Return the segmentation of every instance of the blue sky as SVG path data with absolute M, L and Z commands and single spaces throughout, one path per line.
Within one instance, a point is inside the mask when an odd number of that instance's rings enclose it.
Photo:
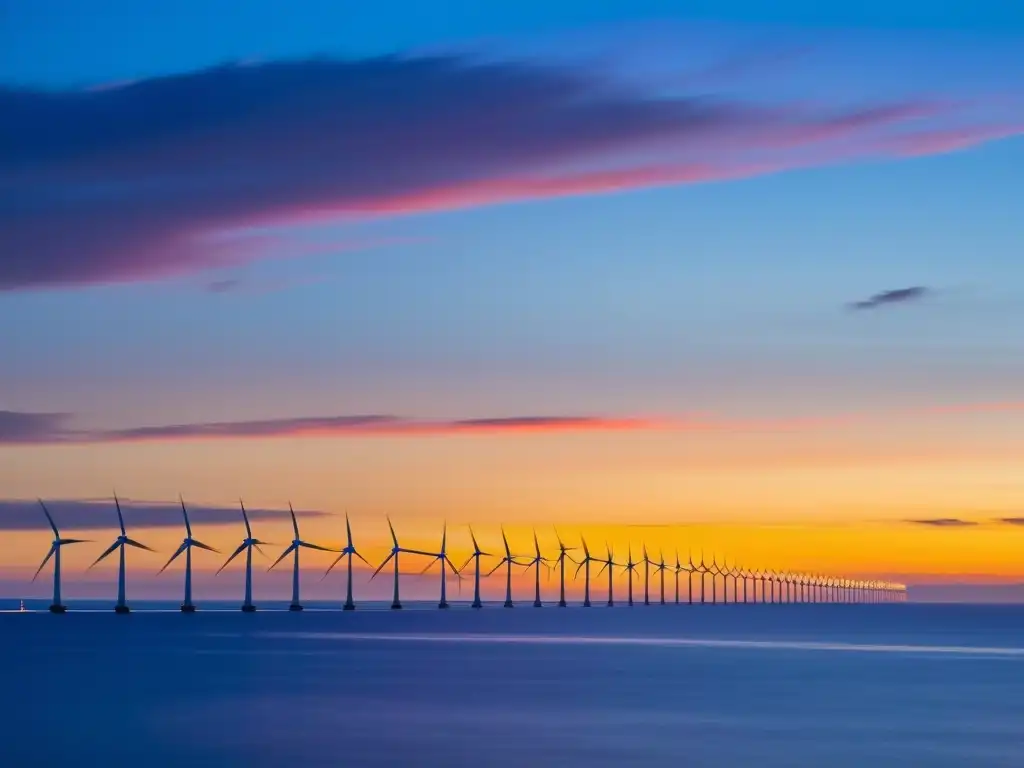
M 814 474 L 824 454 L 885 474 L 900 460 L 960 451 L 975 462 L 1017 456 L 1018 394 L 1024 382 L 1020 199 L 1024 199 L 1024 7 L 1008 2 L 713 2 L 679 3 L 280 2 L 108 2 L 0 4 L 0 327 L 0 445 L 0 482 L 29 498 L 54 487 L 73 497 L 106 493 L 119 462 L 142 466 L 133 496 L 152 500 L 191 480 L 199 501 L 218 501 L 214 474 L 306 477 L 307 464 L 328 468 L 339 450 L 358 465 L 362 448 L 314 440 L 220 454 L 169 439 L 124 448 L 124 430 L 169 424 L 197 441 L 210 421 L 262 445 L 244 421 L 278 420 L 286 436 L 298 417 L 380 414 L 430 422 L 432 434 L 466 429 L 460 420 L 513 418 L 500 429 L 522 431 L 525 416 L 587 417 L 583 429 L 703 416 L 715 437 L 675 434 L 634 454 L 636 436 L 593 440 L 582 453 L 642 469 L 615 482 L 621 494 L 643 494 L 695 453 L 738 461 L 779 456 L 840 515 L 843 495 L 866 480 Z M 440 456 L 509 485 L 537 459 L 525 443 L 498 455 L 409 437 L 392 455 L 367 448 L 368 478 L 426 474 Z M 836 424 L 852 414 L 871 414 L 866 432 L 774 444 L 772 430 L 806 416 Z M 896 503 L 873 497 L 879 516 L 937 494 L 924 469 L 909 489 L 888 478 Z M 934 406 L 965 416 L 920 430 L 890 417 Z M 578 508 L 585 466 L 573 464 L 548 482 Z M 861 311 L 849 305 L 906 288 L 921 288 Z M 425 519 L 451 498 L 425 490 Z M 325 491 L 302 500 L 309 509 L 327 507 L 335 498 Z M 776 501 L 813 498 L 782 483 Z M 994 487 L 993 473 L 979 471 L 970 482 Z M 581 421 L 545 423 L 545 428 L 574 431 Z M 385 504 L 364 487 L 365 505 Z M 327 488 L 326 468 L 311 486 Z

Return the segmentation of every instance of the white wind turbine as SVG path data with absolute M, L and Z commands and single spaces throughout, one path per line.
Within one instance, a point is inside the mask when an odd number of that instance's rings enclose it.
M 346 522 L 347 544 L 341 551 L 338 557 L 329 567 L 325 573 L 323 579 L 327 576 L 335 566 L 339 562 L 344 558 L 348 558 L 347 568 L 348 572 L 346 601 L 343 606 L 343 610 L 355 610 L 355 605 L 353 599 L 352 573 L 353 569 L 352 560 L 353 556 L 357 557 L 365 563 L 368 567 L 372 567 L 368 561 L 357 551 L 353 544 L 352 533 L 348 515 L 346 512 Z
M 387 563 L 393 561 L 394 565 L 394 577 L 393 600 L 391 607 L 392 610 L 398 610 L 402 609 L 402 605 L 400 601 L 399 584 L 399 557 L 400 553 L 420 554 L 430 557 L 436 557 L 435 553 L 431 553 L 423 551 L 404 548 L 400 547 L 392 524 L 388 516 L 387 520 L 390 532 L 393 542 L 393 546 L 388 555 L 376 569 L 371 577 L 371 581 L 378 575 Z
M 289 554 L 293 554 L 292 597 L 289 607 L 290 611 L 302 611 L 303 607 L 300 601 L 300 549 L 305 548 L 328 552 L 337 552 L 335 550 L 301 540 L 296 517 L 291 502 L 289 502 L 289 509 L 293 526 L 294 538 L 290 544 L 272 564 L 268 569 L 268 573 Z
M 49 609 L 50 613 L 66 613 L 66 608 L 61 601 L 61 547 L 70 544 L 87 542 L 89 540 L 75 539 L 67 539 L 61 538 L 59 531 L 41 498 L 39 502 L 54 533 L 54 538 L 50 549 L 33 577 L 34 581 L 52 556 L 54 560 L 53 601 Z
M 154 550 L 147 546 L 127 537 L 118 499 L 115 494 L 114 498 L 121 532 L 112 545 L 99 556 L 89 567 L 90 569 L 104 559 L 115 550 L 119 550 L 118 598 L 114 611 L 120 614 L 128 614 L 130 610 L 126 603 L 125 593 L 126 583 L 126 566 L 125 547 L 129 546 L 153 552 Z
M 254 612 L 256 608 L 252 602 L 252 552 L 254 548 L 262 555 L 266 556 L 259 545 L 267 543 L 253 538 L 251 528 L 244 505 L 240 499 L 240 505 L 247 536 L 216 573 L 218 574 L 223 571 L 232 560 L 245 550 L 246 556 L 245 585 L 244 601 L 241 610 L 245 612 Z
M 162 568 L 158 571 L 158 575 L 166 570 L 176 558 L 184 552 L 186 556 L 184 592 L 184 599 L 180 608 L 182 612 L 190 613 L 195 611 L 195 607 L 192 601 L 192 557 L 191 548 L 195 547 L 219 554 L 219 551 L 193 538 L 187 511 L 183 500 L 179 496 L 186 530 L 186 536 L 182 543 Z

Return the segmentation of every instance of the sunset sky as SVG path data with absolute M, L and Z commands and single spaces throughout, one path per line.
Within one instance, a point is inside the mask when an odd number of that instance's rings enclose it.
M 47 594 L 47 580 L 28 585 L 49 537 L 35 497 L 47 498 L 59 523 L 96 540 L 65 553 L 68 596 L 112 592 L 112 569 L 82 572 L 116 534 L 111 492 L 121 494 L 132 534 L 160 552 L 131 554 L 137 595 L 177 595 L 178 575 L 153 576 L 181 540 L 178 494 L 198 509 L 197 537 L 228 552 L 243 537 L 236 502 L 262 510 L 300 509 L 304 538 L 337 546 L 350 513 L 360 549 L 374 564 L 386 553 L 388 514 L 408 547 L 436 547 L 445 520 L 457 562 L 468 555 L 470 522 L 487 550 L 498 552 L 503 523 L 516 550 L 529 550 L 535 527 L 545 548 L 583 533 L 594 546 L 717 554 L 747 565 L 906 581 L 922 600 L 960 583 L 982 600 L 1021 580 L 1024 526 L 1024 5 L 990 0 L 967 3 L 711 0 L 675 2 L 289 2 L 186 0 L 158 6 L 125 0 L 0 2 L 0 584 L 7 595 Z M 279 550 L 291 537 L 286 516 L 266 515 L 253 524 Z M 343 581 L 313 585 L 332 557 L 316 552 L 305 560 L 316 596 L 338 595 Z M 199 584 L 235 594 L 238 572 Z M 268 595 L 287 596 L 285 574 L 265 581 Z M 197 555 L 196 568 L 212 573 L 223 558 Z M 432 578 L 411 593 L 433 594 Z

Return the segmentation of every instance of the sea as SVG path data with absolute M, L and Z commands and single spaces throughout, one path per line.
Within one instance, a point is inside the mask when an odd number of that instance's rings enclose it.
M 642 605 L 593 608 L 487 604 L 479 611 L 458 603 L 446 612 L 424 602 L 396 611 L 368 603 L 349 613 L 328 604 L 310 604 L 302 613 L 289 613 L 283 604 L 267 604 L 246 615 L 234 604 L 207 604 L 194 614 L 181 614 L 173 603 L 134 603 L 131 615 L 114 615 L 109 604 L 74 603 L 65 616 L 45 613 L 45 603 L 7 604 L 0 616 L 0 684 L 4 701 L 0 725 L 0 766 L 467 766 L 534 768 L 538 766 L 731 766 L 833 768 L 1024 766 L 1024 607 L 969 605 Z

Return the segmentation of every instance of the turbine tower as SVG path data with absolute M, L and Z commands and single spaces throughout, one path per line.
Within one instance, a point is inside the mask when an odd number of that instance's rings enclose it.
M 693 586 L 692 577 L 695 572 L 697 572 L 697 568 L 692 559 L 692 549 L 688 553 L 688 564 L 686 568 L 688 575 L 688 604 L 693 605 Z
M 627 562 L 624 566 L 624 570 L 628 575 L 628 606 L 632 607 L 634 603 L 633 598 L 633 576 L 639 563 L 632 561 L 631 546 L 630 542 L 628 553 L 628 558 Z
M 61 555 L 60 550 L 62 546 L 77 543 L 84 543 L 89 540 L 75 539 L 62 539 L 50 513 L 40 498 L 39 502 L 54 533 L 54 538 L 50 549 L 33 577 L 34 581 L 52 556 L 54 561 L 53 601 L 49 608 L 50 613 L 66 613 L 66 608 L 61 601 Z
M 394 564 L 394 577 L 393 600 L 391 606 L 391 610 L 398 610 L 402 608 L 399 590 L 399 553 L 419 554 L 432 557 L 436 557 L 435 553 L 430 553 L 418 550 L 408 549 L 400 547 L 392 524 L 388 516 L 387 520 L 390 532 L 393 542 L 393 546 L 387 557 L 382 562 L 374 572 L 371 577 L 371 581 L 378 575 L 387 563 L 393 560 Z
M 576 565 L 578 566 L 574 575 L 574 579 L 577 577 L 581 569 L 585 569 L 585 587 L 583 607 L 591 608 L 590 593 L 590 562 L 598 562 L 590 554 L 584 538 L 581 535 L 581 540 L 584 553 L 584 558 Z
M 130 612 L 125 596 L 126 566 L 125 547 L 129 546 L 153 552 L 151 548 L 139 542 L 129 538 L 126 534 L 122 513 L 120 509 L 119 502 L 115 494 L 114 498 L 121 532 L 112 545 L 99 556 L 89 567 L 90 569 L 104 559 L 115 550 L 119 550 L 118 598 L 114 611 L 120 614 L 126 614 Z
M 675 554 L 674 576 L 675 580 L 675 599 L 674 601 L 677 606 L 680 602 L 679 574 L 685 569 L 681 563 L 679 557 L 678 549 L 676 549 Z
M 351 529 L 348 515 L 346 512 L 346 523 L 347 543 L 337 558 L 328 568 L 321 580 L 327 576 L 335 566 L 339 562 L 344 558 L 348 557 L 347 568 L 347 586 L 346 601 L 342 609 L 348 611 L 356 609 L 353 599 L 353 573 L 352 556 L 358 557 L 370 568 L 370 563 L 354 548 Z
M 618 564 L 614 563 L 613 549 L 606 541 L 607 553 L 607 559 L 602 561 L 602 567 L 598 575 L 599 577 L 607 568 L 608 572 L 608 598 L 607 607 L 614 607 L 613 585 L 614 566 Z
M 468 566 L 469 562 L 475 560 L 474 585 L 474 599 L 471 605 L 472 608 L 478 609 L 482 608 L 480 592 L 481 576 L 481 569 L 480 558 L 484 556 L 493 556 L 488 553 L 481 550 L 480 549 L 471 526 L 469 526 L 470 533 L 474 548 L 473 552 L 463 565 L 458 571 L 462 571 Z
M 502 565 L 506 565 L 506 593 L 504 605 L 505 608 L 513 608 L 514 606 L 512 599 L 511 585 L 512 577 L 512 565 L 522 565 L 512 556 L 505 532 L 502 527 L 501 531 L 505 551 L 505 555 L 491 571 L 487 575 L 488 577 L 497 571 Z
M 293 554 L 292 597 L 289 607 L 289 611 L 302 611 L 303 607 L 300 601 L 300 549 L 305 548 L 328 552 L 334 552 L 338 551 L 301 540 L 295 514 L 291 502 L 289 502 L 289 510 L 293 526 L 294 538 L 290 544 L 272 564 L 268 569 L 268 573 L 289 554 Z
M 565 546 L 556 530 L 556 537 L 558 541 L 559 549 L 559 554 L 555 561 L 558 564 L 560 572 L 560 598 L 557 606 L 563 608 L 567 607 L 565 596 L 565 563 L 566 559 L 571 559 L 567 553 L 573 549 Z
M 663 550 L 660 550 L 659 555 L 660 560 L 655 571 L 660 573 L 660 605 L 666 605 L 665 594 L 665 573 L 667 566 L 664 560 Z
M 229 557 L 217 572 L 217 574 L 221 573 L 233 559 L 245 550 L 246 556 L 244 601 L 241 607 L 242 612 L 254 612 L 256 608 L 252 602 L 252 552 L 254 548 L 266 557 L 259 545 L 267 543 L 253 538 L 251 528 L 243 502 L 240 499 L 240 506 L 246 531 L 246 537 L 238 547 Z
M 542 607 L 540 584 L 540 573 L 541 565 L 546 565 L 546 560 L 542 557 L 536 532 L 534 529 L 535 557 L 525 564 L 527 570 L 531 567 L 536 567 L 535 590 L 535 599 L 533 605 L 537 608 Z
M 184 592 L 184 599 L 180 607 L 181 612 L 191 613 L 196 610 L 192 600 L 192 546 L 219 554 L 219 551 L 193 538 L 189 520 L 183 500 L 179 496 L 186 529 L 186 536 L 179 547 L 162 568 L 158 571 L 158 575 L 166 570 L 176 558 L 184 552 L 186 556 Z
M 459 578 L 461 583 L 461 575 L 451 561 L 446 552 L 446 523 L 444 523 L 440 551 L 435 555 L 433 560 L 421 571 L 420 575 L 425 574 L 434 564 L 434 562 L 440 562 L 440 597 L 438 605 L 438 609 L 448 609 L 449 605 L 446 598 L 447 573 L 446 569 L 450 568 L 454 575 Z

